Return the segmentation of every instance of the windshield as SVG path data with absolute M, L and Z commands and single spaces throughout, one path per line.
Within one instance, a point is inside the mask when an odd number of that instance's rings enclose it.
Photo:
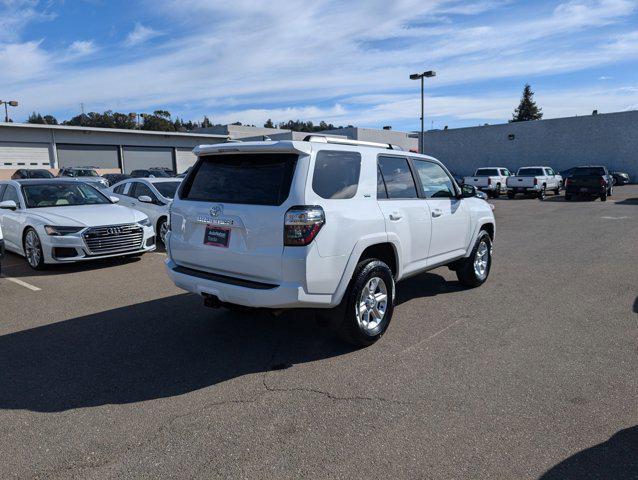
M 108 204 L 111 202 L 94 188 L 88 185 L 81 183 L 48 183 L 50 184 L 28 185 L 23 185 L 22 189 L 27 208 L 34 208 L 53 207 L 87 205 Z
M 161 182 L 153 183 L 153 185 L 163 197 L 173 199 L 175 193 L 181 182 Z
M 528 177 L 538 176 L 542 176 L 544 171 L 540 168 L 522 168 L 518 170 L 517 176 Z
M 52 174 L 49 171 L 45 170 L 33 170 L 29 172 L 29 177 L 32 178 L 54 178 Z
M 498 172 L 497 169 L 478 169 L 476 172 L 475 176 L 479 177 L 490 176 L 498 176 Z
M 573 170 L 573 175 L 576 176 L 582 175 L 583 176 L 601 176 L 605 175 L 604 167 L 578 167 Z

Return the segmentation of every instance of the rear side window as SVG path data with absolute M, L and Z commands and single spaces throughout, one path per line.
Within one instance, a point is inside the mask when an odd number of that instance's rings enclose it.
M 321 150 L 316 154 L 312 186 L 314 192 L 324 199 L 347 199 L 352 198 L 356 194 L 359 180 L 361 164 L 361 156 L 358 152 L 333 151 Z
M 378 156 L 378 163 L 385 185 L 387 197 L 391 199 L 402 198 L 417 198 L 417 193 L 415 184 L 408 163 L 407 158 L 402 157 Z
M 125 183 L 114 188 L 114 193 L 121 194 L 125 193 L 124 192 L 124 190 L 127 184 Z
M 294 154 L 270 153 L 257 153 L 255 154 L 225 154 L 204 156 L 200 158 L 193 171 L 187 178 L 184 186 L 180 193 L 180 198 L 189 200 L 226 203 L 263 205 L 281 205 L 288 196 L 298 155 Z

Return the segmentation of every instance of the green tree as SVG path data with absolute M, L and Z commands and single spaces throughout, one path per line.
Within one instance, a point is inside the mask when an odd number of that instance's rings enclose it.
M 168 132 L 175 131 L 175 127 L 171 119 L 170 112 L 163 110 L 157 110 L 150 114 L 143 114 L 141 115 L 144 121 L 140 128 L 141 130 L 158 131 L 164 131 Z
M 207 116 L 204 116 L 201 126 L 203 128 L 209 128 L 213 126 L 212 122 L 211 122 Z
M 534 99 L 534 93 L 529 84 L 526 84 L 518 107 L 514 111 L 513 117 L 509 122 L 517 122 L 535 120 L 540 120 L 543 116 L 542 109 L 538 107 Z
M 52 125 L 58 125 L 58 121 L 55 116 L 49 115 L 44 115 L 43 118 L 45 124 Z
M 264 127 L 267 128 L 275 128 L 275 126 L 270 118 L 264 123 Z
M 28 118 L 27 123 L 34 124 L 45 124 L 44 118 L 43 118 L 41 114 L 34 112 L 31 113 Z

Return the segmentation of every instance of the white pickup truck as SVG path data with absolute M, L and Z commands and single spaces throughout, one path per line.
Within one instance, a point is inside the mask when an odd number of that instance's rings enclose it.
M 476 169 L 474 176 L 468 176 L 463 178 L 463 185 L 472 185 L 478 190 L 485 192 L 490 198 L 498 198 L 500 194 L 506 190 L 506 179 L 512 175 L 508 169 L 504 167 L 485 167 Z
M 540 200 L 544 199 L 547 191 L 551 190 L 558 196 L 563 185 L 563 180 L 561 175 L 556 173 L 551 167 L 543 166 L 535 166 L 533 167 L 520 167 L 517 174 L 508 178 L 506 183 L 508 198 L 513 199 L 518 194 L 532 195 L 537 196 Z

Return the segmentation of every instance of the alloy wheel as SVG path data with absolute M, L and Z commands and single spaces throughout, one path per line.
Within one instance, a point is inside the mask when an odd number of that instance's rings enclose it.
M 379 277 L 372 277 L 366 284 L 362 290 L 359 298 L 359 302 L 355 305 L 357 322 L 363 331 L 370 335 L 376 334 L 385 316 L 388 305 L 388 294 L 387 287 L 383 279 Z
M 479 280 L 484 280 L 487 276 L 490 258 L 489 257 L 489 248 L 486 242 L 483 239 L 480 243 L 477 249 L 473 265 L 474 269 L 474 273 Z

